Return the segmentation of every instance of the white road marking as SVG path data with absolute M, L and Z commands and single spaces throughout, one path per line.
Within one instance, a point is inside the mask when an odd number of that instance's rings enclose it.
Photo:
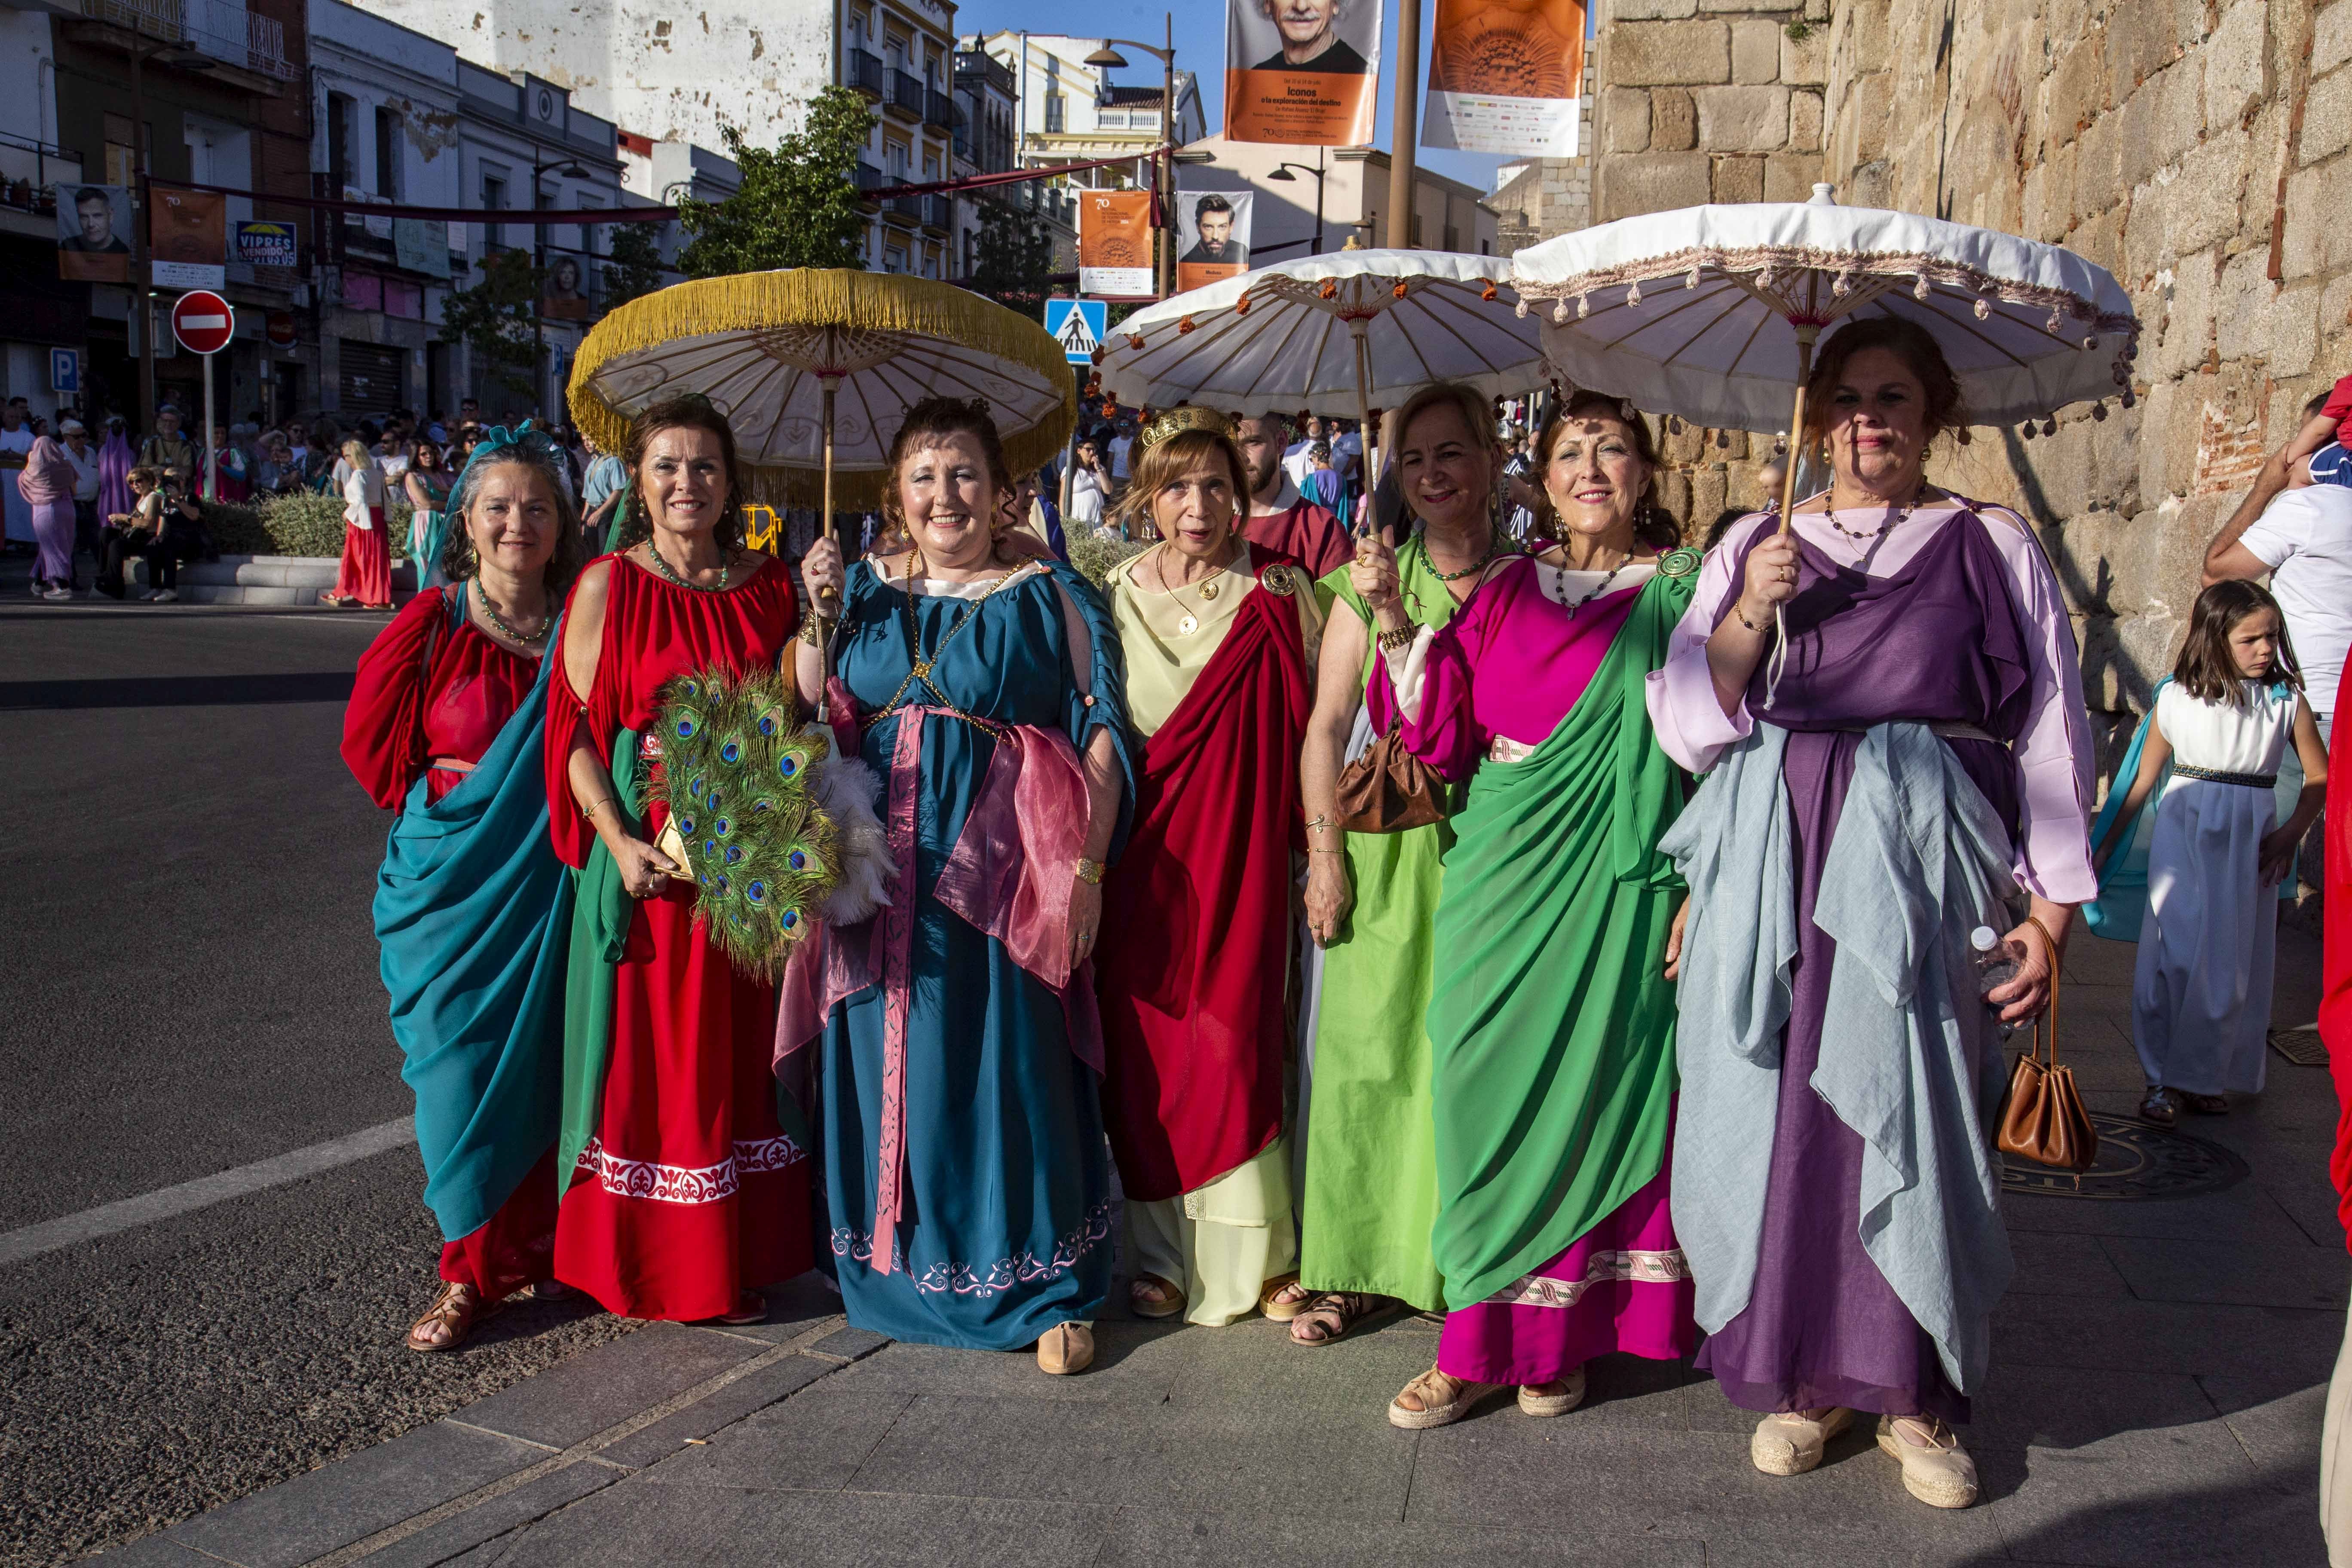
M 413 1119 L 402 1118 L 259 1162 L 0 1234 L 0 1266 L 172 1217 L 322 1173 L 415 1142 Z

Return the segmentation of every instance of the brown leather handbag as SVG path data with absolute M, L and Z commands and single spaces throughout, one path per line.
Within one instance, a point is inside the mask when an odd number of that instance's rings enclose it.
M 2056 1046 L 2059 987 L 2057 947 L 2045 927 L 2028 917 L 2043 938 L 2052 963 L 2049 1003 L 2042 1016 L 2035 1019 L 2032 1047 L 2017 1058 L 2000 1116 L 1996 1145 L 2000 1152 L 2053 1168 L 2079 1173 L 2089 1169 L 2096 1157 L 2098 1139 L 2070 1068 L 2058 1065 Z M 2048 1061 L 2042 1059 L 2045 1027 L 2047 1031 Z
M 1375 834 L 1396 833 L 1442 821 L 1445 817 L 1446 784 L 1433 767 L 1411 753 L 1401 742 L 1401 721 L 1393 721 L 1388 733 L 1377 740 L 1362 757 L 1344 767 L 1335 784 L 1335 824 L 1348 832 Z

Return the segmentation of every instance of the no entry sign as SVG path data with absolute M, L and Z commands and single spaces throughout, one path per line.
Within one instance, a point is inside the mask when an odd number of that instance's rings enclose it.
M 192 354 L 209 355 L 219 352 L 230 343 L 234 328 L 234 313 L 228 302 L 218 294 L 206 290 L 196 290 L 182 295 L 172 309 L 171 321 L 173 333 L 181 347 Z

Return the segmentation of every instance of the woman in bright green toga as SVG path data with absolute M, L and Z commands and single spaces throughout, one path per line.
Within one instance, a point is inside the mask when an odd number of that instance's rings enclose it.
M 1335 781 L 1344 763 L 1372 743 L 1362 699 L 1376 655 L 1369 612 L 1341 567 L 1318 584 L 1327 597 L 1353 614 L 1328 614 L 1301 771 L 1311 853 L 1306 900 L 1309 933 L 1322 951 L 1300 1092 L 1305 1167 L 1300 1205 L 1300 1284 L 1270 1300 L 1269 1316 L 1299 1307 L 1291 1332 L 1302 1343 L 1326 1343 L 1399 1300 L 1422 1310 L 1443 1310 L 1444 1292 L 1430 1244 L 1438 1205 L 1428 1014 L 1441 856 L 1451 842 L 1444 824 L 1380 835 L 1344 832 L 1333 825 Z M 1473 482 L 1405 493 L 1421 527 L 1397 551 L 1404 609 L 1415 626 L 1443 627 L 1469 596 L 1488 563 L 1514 547 L 1493 525 L 1490 465 L 1459 463 L 1475 430 L 1493 424 L 1484 399 L 1464 388 L 1436 385 L 1415 396 L 1399 416 L 1397 448 L 1421 468 L 1460 467 Z

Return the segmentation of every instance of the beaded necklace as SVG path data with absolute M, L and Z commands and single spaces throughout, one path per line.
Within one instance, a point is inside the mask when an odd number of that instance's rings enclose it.
M 514 644 L 529 647 L 544 642 L 549 634 L 550 623 L 543 619 L 537 632 L 527 636 L 519 631 L 501 616 L 491 604 L 478 577 L 469 580 L 476 602 L 494 631 Z
M 722 557 L 718 583 L 714 585 L 696 584 L 687 579 L 668 563 L 654 542 L 648 539 L 646 548 L 659 574 L 676 585 L 704 593 L 717 593 L 725 591 L 729 584 L 730 565 L 722 548 Z

